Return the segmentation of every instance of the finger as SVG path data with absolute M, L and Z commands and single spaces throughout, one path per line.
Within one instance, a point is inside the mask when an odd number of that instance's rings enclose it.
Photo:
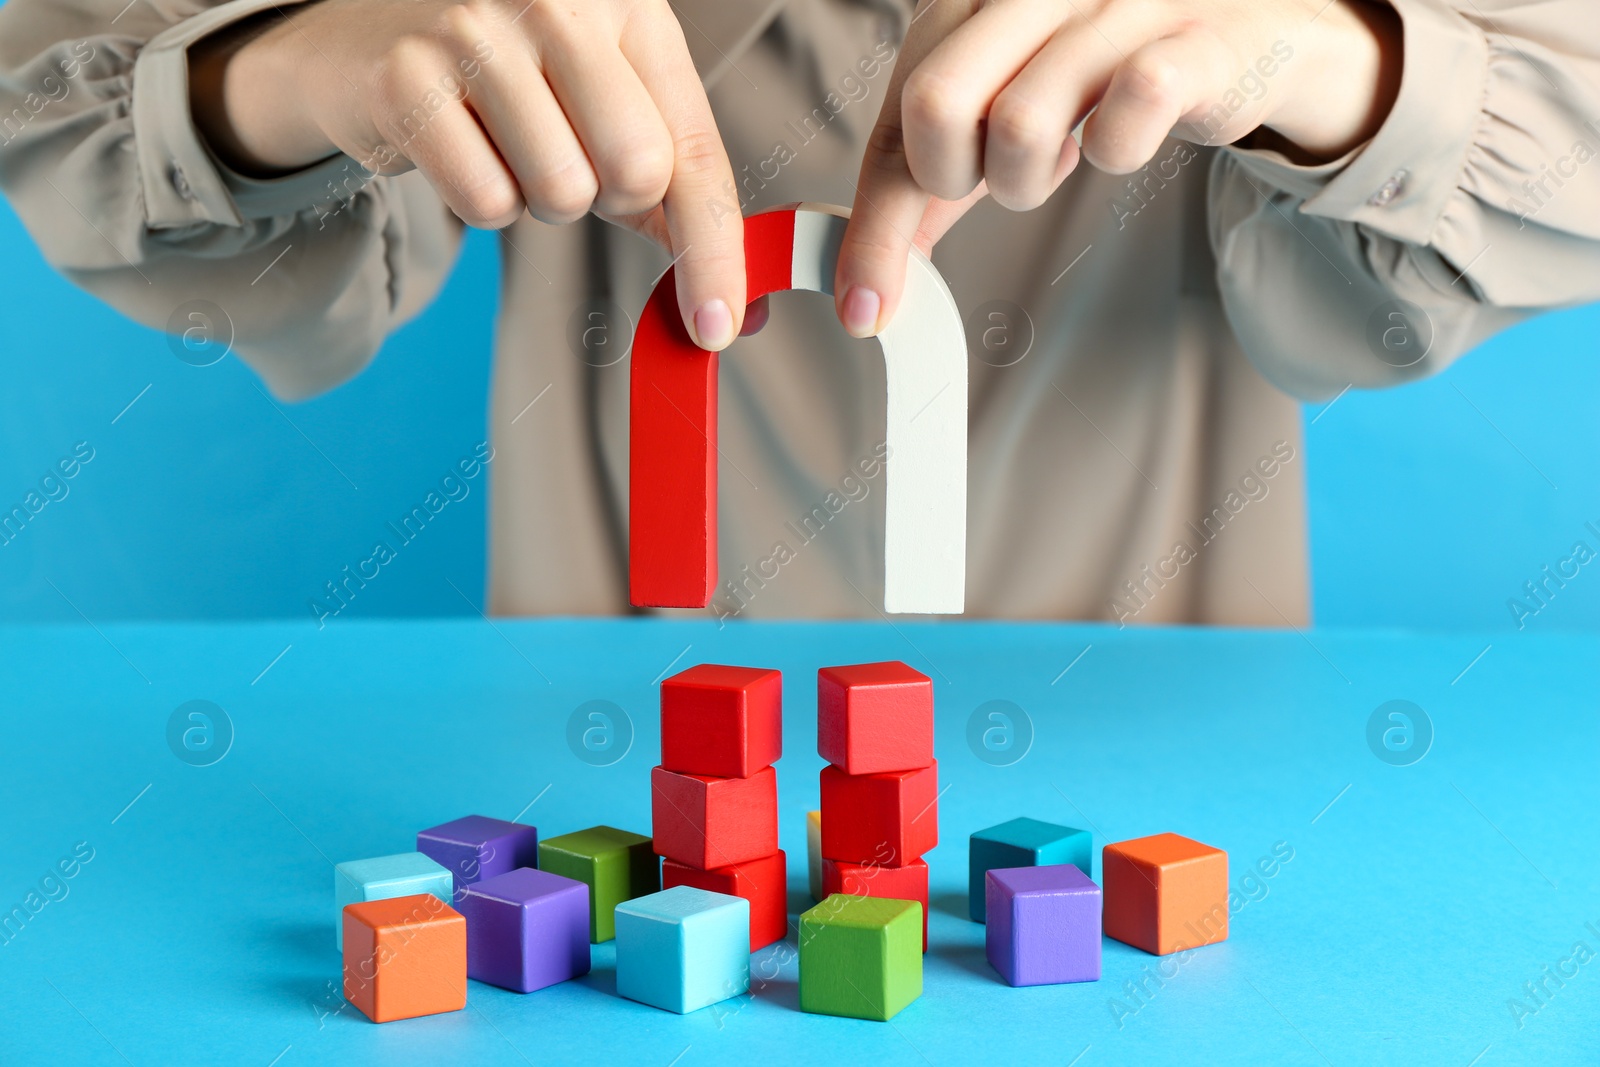
M 1080 153 L 1070 133 L 1103 95 L 1123 57 L 1097 28 L 1081 19 L 1058 32 L 996 97 L 989 111 L 983 150 L 983 171 L 996 202 L 1012 210 L 1029 210 L 1042 204 L 1076 164 Z
M 854 198 L 852 215 L 841 243 L 834 287 L 836 311 L 847 332 L 856 337 L 874 336 L 893 317 L 903 291 L 907 256 L 929 206 L 930 196 L 913 178 L 905 156 L 900 100 L 905 78 L 937 40 L 968 16 L 972 4 L 963 0 L 923 0 L 886 91 L 878 121 L 868 139 Z
M 445 101 L 439 110 L 414 119 L 416 112 L 407 112 L 387 124 L 394 146 L 423 173 L 451 210 L 471 227 L 499 229 L 520 218 L 524 205 L 518 183 L 474 115 L 460 101 Z M 424 99 L 423 92 L 435 92 L 431 86 L 399 99 Z
M 671 254 L 671 238 L 665 219 L 665 215 L 661 206 L 657 205 L 649 211 L 632 215 L 620 216 L 612 215 L 596 210 L 595 214 L 604 220 L 623 227 L 644 237 Z
M 1202 104 L 1216 98 L 1228 84 L 1228 52 L 1213 37 L 1202 32 L 1192 32 L 1153 41 L 1129 56 L 1128 61 L 1118 67 L 1101 102 L 1083 129 L 1083 154 L 1095 167 L 1113 174 L 1131 173 L 1148 163 L 1180 120 L 1203 111 Z
M 920 186 L 937 197 L 956 201 L 971 191 L 982 178 L 982 124 L 998 94 L 1050 38 L 1061 22 L 1059 0 L 1015 0 L 984 6 L 941 39 L 907 77 L 901 105 L 907 160 Z
M 740 336 L 749 336 L 759 332 L 766 324 L 770 317 L 769 298 L 765 296 L 761 296 L 747 306 L 740 332 Z
M 497 55 L 496 63 L 482 65 L 476 85 L 468 93 L 464 102 L 477 115 L 505 163 L 514 174 L 530 214 L 548 224 L 565 224 L 588 213 L 599 191 L 599 182 L 582 146 L 533 57 L 526 52 L 506 45 Z
M 734 175 L 707 99 L 676 20 L 663 5 L 661 16 L 646 12 L 624 33 L 622 46 L 669 132 L 672 162 L 661 205 L 675 262 L 679 309 L 691 334 L 702 348 L 717 351 L 729 345 L 738 334 L 746 306 L 743 222 L 733 190 Z
M 599 181 L 595 207 L 610 214 L 625 215 L 646 211 L 661 202 L 673 169 L 673 145 L 661 112 L 630 61 L 617 49 L 584 41 L 549 49 L 542 57 L 547 80 L 582 145 Z M 553 5 L 535 5 L 534 11 Z M 572 32 L 563 25 L 560 34 Z
M 948 201 L 935 198 L 930 201 L 914 237 L 914 245 L 924 256 L 931 256 L 934 245 L 974 206 L 989 194 L 986 183 L 980 182 L 979 186 L 958 201 Z
M 931 199 L 914 181 L 906 164 L 898 121 L 882 119 L 869 138 L 851 214 L 841 245 L 834 286 L 836 312 L 850 336 L 860 338 L 874 336 L 892 319 L 903 291 L 907 256 Z

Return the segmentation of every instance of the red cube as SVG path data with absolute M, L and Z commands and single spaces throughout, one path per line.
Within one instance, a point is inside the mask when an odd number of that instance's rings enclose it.
M 747 862 L 705 870 L 682 864 L 669 859 L 662 863 L 663 890 L 682 885 L 745 898 L 750 903 L 750 951 L 754 952 L 785 937 L 788 931 L 786 892 L 786 854 L 779 850 L 771 855 Z
M 824 898 L 830 894 L 915 901 L 921 905 L 923 916 L 923 951 L 927 952 L 927 937 L 929 902 L 929 870 L 924 860 L 916 860 L 901 867 L 889 867 L 876 864 L 861 864 L 825 859 L 821 862 Z
M 680 774 L 658 766 L 652 770 L 653 849 L 659 855 L 702 870 L 742 863 L 771 855 L 778 851 L 776 772 L 769 767 L 747 778 L 727 778 Z
M 775 670 L 702 663 L 665 680 L 661 686 L 661 767 L 684 774 L 742 778 L 750 777 L 774 763 L 782 754 L 781 711 L 781 673 Z
M 933 760 L 933 691 L 931 679 L 901 662 L 884 662 L 822 668 L 818 673 L 818 751 L 822 757 L 848 774 L 857 775 L 918 769 L 929 766 Z
M 937 796 L 937 763 L 921 769 L 869 775 L 849 775 L 833 765 L 823 768 L 820 778 L 822 822 L 821 852 L 824 858 L 885 866 L 904 866 L 921 857 L 938 843 Z

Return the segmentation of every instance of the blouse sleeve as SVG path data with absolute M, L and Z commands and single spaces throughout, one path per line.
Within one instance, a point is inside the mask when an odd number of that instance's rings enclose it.
M 279 0 L 134 0 L 10 0 L 0 8 L 0 187 L 49 261 L 71 280 L 144 325 L 180 333 L 201 322 L 258 372 L 276 394 L 293 400 L 326 390 L 361 371 L 388 334 L 435 296 L 460 247 L 460 226 L 419 174 L 380 178 L 343 155 L 272 181 L 253 180 L 230 170 L 209 153 L 190 117 L 187 49 L 200 38 L 283 3 Z
M 1276 152 L 1236 147 L 1217 153 L 1209 180 L 1209 223 L 1222 300 L 1246 353 L 1270 381 L 1301 399 L 1326 398 L 1348 388 L 1390 385 L 1436 373 L 1488 335 L 1538 311 L 1600 300 L 1600 21 L 1590 0 L 1391 0 L 1403 23 L 1403 74 L 1397 100 L 1376 136 L 1342 159 L 1319 166 L 1298 166 Z

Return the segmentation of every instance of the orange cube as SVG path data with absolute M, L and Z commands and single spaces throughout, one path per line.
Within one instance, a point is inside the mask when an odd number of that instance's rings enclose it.
M 430 893 L 348 904 L 343 910 L 343 986 L 345 998 L 376 1023 L 460 1010 L 466 1005 L 467 959 L 466 921 L 462 915 Z
M 1171 832 L 1105 845 L 1102 856 L 1103 928 L 1106 935 L 1155 955 L 1165 955 L 1226 940 L 1228 932 L 1228 853 Z

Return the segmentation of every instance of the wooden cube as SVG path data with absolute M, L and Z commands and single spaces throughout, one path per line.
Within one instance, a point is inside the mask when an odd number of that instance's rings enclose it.
M 463 886 L 504 874 L 517 869 L 536 867 L 539 832 L 532 826 L 480 815 L 471 815 L 419 832 L 417 836 L 417 849 L 451 872 L 457 899 Z
M 984 922 L 986 914 L 986 874 L 989 869 L 1073 863 L 1086 877 L 1092 877 L 1092 836 L 1089 831 L 1053 824 L 1030 818 L 1018 818 L 971 834 L 969 841 L 969 917 L 976 922 Z
M 774 763 L 782 755 L 781 674 L 775 670 L 702 663 L 661 682 L 661 766 L 677 773 L 718 777 L 748 778 Z
M 814 903 L 819 903 L 826 895 L 823 889 L 822 875 L 821 836 L 821 811 L 806 812 L 808 867 L 808 889 Z
M 937 763 L 918 770 L 866 775 L 848 775 L 835 766 L 824 767 L 820 777 L 822 823 L 821 830 L 821 854 L 827 859 L 903 867 L 938 845 Z
M 705 870 L 682 864 L 670 859 L 664 861 L 662 867 L 663 889 L 685 885 L 712 892 L 742 897 L 750 903 L 749 949 L 752 953 L 787 936 L 788 926 L 786 891 L 786 855 L 780 850 L 771 855 L 742 863 Z
M 466 1004 L 467 935 L 465 918 L 431 892 L 350 904 L 343 909 L 343 989 L 345 998 L 376 1023 L 459 1010 Z
M 616 987 L 619 995 L 682 1015 L 749 991 L 749 903 L 743 898 L 682 885 L 626 902 L 616 908 Z
M 589 973 L 591 964 L 589 887 L 582 882 L 537 869 L 522 868 L 464 886 L 457 904 L 468 925 L 468 977 L 524 994 Z
M 1164 955 L 1226 940 L 1228 932 L 1228 865 L 1226 852 L 1171 832 L 1105 845 L 1102 855 L 1104 934 L 1155 955 Z
M 921 904 L 909 901 L 855 897 L 840 894 L 831 896 L 800 916 L 799 949 L 799 999 L 802 1012 L 887 1021 L 922 994 L 922 958 L 919 936 Z
M 920 769 L 933 763 L 933 692 L 931 679 L 903 663 L 895 661 L 823 668 L 818 673 L 818 750 L 822 757 L 848 774 L 856 775 Z
M 689 866 L 706 869 L 742 863 L 778 852 L 776 773 L 769 767 L 747 778 L 725 778 L 680 774 L 658 766 L 652 770 L 652 823 L 655 852 Z
M 915 901 L 922 906 L 922 952 L 927 952 L 927 931 L 929 904 L 929 871 L 926 862 L 919 859 L 900 867 L 889 867 L 872 864 L 862 864 L 822 859 L 823 900 L 830 894 Z
M 343 911 L 348 904 L 431 892 L 443 902 L 453 902 L 453 885 L 449 871 L 434 860 L 418 851 L 339 863 L 334 869 L 334 888 L 336 947 L 343 950 Z
M 614 912 L 617 905 L 629 899 L 660 891 L 660 861 L 654 853 L 649 837 L 606 826 L 598 826 L 541 841 L 539 848 L 539 869 L 585 883 L 589 888 L 591 942 L 600 943 L 614 938 Z
M 984 875 L 989 920 L 986 932 L 986 955 L 991 964 L 1011 986 L 1021 986 L 1098 981 L 1101 975 L 1102 890 L 1073 863 L 991 869 Z

